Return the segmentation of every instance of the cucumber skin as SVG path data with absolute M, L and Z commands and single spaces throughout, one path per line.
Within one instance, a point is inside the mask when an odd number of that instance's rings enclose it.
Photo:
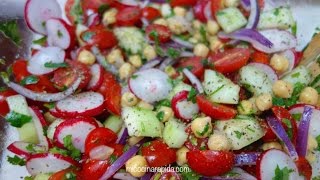
M 103 122 L 104 127 L 108 128 L 114 132 L 117 133 L 119 132 L 123 124 L 123 123 L 122 119 L 118 116 L 112 116 L 114 115 L 110 116 L 109 116 L 104 123 Z
M 276 8 L 269 11 L 263 12 L 261 13 L 259 22 L 258 27 L 258 29 L 273 29 L 273 28 L 286 30 L 287 29 L 293 26 L 294 26 L 295 22 L 294 17 L 293 19 L 292 13 L 290 9 L 286 7 L 278 7 L 280 8 Z
M 218 22 L 220 26 L 221 26 L 225 33 L 230 33 L 243 27 L 247 24 L 247 20 L 238 8 L 230 7 L 219 11 L 216 16 Z
M 163 133 L 163 138 L 165 143 L 171 148 L 178 148 L 182 147 L 185 141 L 187 140 L 188 136 L 186 132 L 185 133 L 186 126 L 182 123 L 179 122 L 175 119 L 170 119 L 165 125 Z
M 145 40 L 144 35 L 140 29 L 133 27 L 120 27 L 114 29 L 114 32 L 119 42 L 119 45 L 126 51 L 132 54 L 136 54 L 141 53 L 146 44 Z
M 289 73 L 282 78 L 282 80 L 291 83 L 293 85 L 299 82 L 305 85 L 308 85 L 311 81 L 311 74 L 307 68 L 305 66 L 301 65 L 302 66 L 299 66 L 294 69 Z

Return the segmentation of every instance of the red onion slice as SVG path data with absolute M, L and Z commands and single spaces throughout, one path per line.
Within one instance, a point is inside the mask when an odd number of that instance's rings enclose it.
M 206 5 L 204 9 L 204 14 L 207 20 L 212 20 L 213 19 L 211 7 L 212 1 L 209 1 Z
M 185 69 L 184 67 L 183 72 L 190 81 L 191 82 L 194 87 L 195 85 L 195 87 L 200 94 L 202 94 L 204 91 L 204 89 L 199 79 L 191 72 L 186 67 Z
M 167 66 L 172 65 L 177 61 L 171 58 L 165 58 L 167 59 L 163 60 L 159 67 L 160 70 L 163 71 L 164 71 Z
M 191 43 L 187 41 L 181 39 L 177 37 L 172 36 L 174 37 L 170 38 L 175 42 L 186 48 L 191 49 L 193 49 L 194 45 Z
M 248 153 L 244 153 L 235 155 L 235 166 L 252 165 L 256 165 L 256 163 L 258 159 L 259 158 L 261 153 L 257 152 L 250 152 Z
M 258 5 L 257 0 L 250 0 L 250 15 L 248 19 L 248 24 L 247 22 L 246 28 L 251 29 L 256 29 L 257 26 L 259 22 L 260 14 L 260 10 Z
M 105 160 L 109 158 L 112 154 L 114 151 L 114 149 L 108 146 L 104 145 L 100 145 L 96 147 L 95 147 L 90 150 L 89 155 L 91 159 L 100 160 Z
M 117 141 L 118 145 L 119 144 L 125 145 L 126 143 L 126 141 L 129 135 L 128 132 L 127 128 L 122 128 L 120 132 L 119 133 Z
M 305 157 L 307 152 L 307 148 L 309 127 L 311 119 L 312 113 L 312 108 L 308 106 L 305 106 L 304 109 L 301 119 L 300 123 L 299 124 L 298 132 L 297 143 L 296 148 L 299 155 L 300 156 Z
M 154 59 L 148 62 L 147 63 L 140 67 L 139 71 L 145 70 L 153 68 L 159 64 L 160 64 L 161 60 L 160 58 L 155 58 L 157 59 Z
M 240 2 L 242 9 L 243 7 L 246 11 L 250 11 L 250 0 L 241 0 Z
M 101 53 L 99 49 L 95 46 L 94 45 L 91 49 L 92 53 L 95 55 L 98 62 L 98 63 L 102 66 L 108 71 L 115 75 L 119 74 L 118 73 L 118 70 L 114 65 L 110 64 L 106 61 L 106 59 Z
M 46 102 L 53 102 L 57 101 L 62 100 L 71 95 L 76 91 L 79 86 L 81 82 L 81 78 L 78 78 L 68 89 L 62 92 L 56 93 L 41 93 L 35 92 L 24 87 L 16 83 L 12 82 L 8 82 L 7 85 L 9 87 L 18 93 L 30 99 L 35 101 Z

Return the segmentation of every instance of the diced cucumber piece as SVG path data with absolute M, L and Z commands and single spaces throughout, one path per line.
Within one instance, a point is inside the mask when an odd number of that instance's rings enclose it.
M 231 143 L 232 144 L 233 150 L 238 150 L 244 147 L 249 145 L 254 142 L 258 140 L 264 136 L 264 131 L 257 120 L 253 118 L 249 117 L 242 116 L 241 119 L 234 119 L 226 121 L 216 121 L 215 126 L 215 128 L 219 130 L 224 132 Z
M 53 140 L 53 138 L 55 131 L 57 127 L 58 126 L 64 121 L 60 119 L 57 119 L 49 125 L 47 131 L 47 137 L 52 140 Z
M 165 3 L 161 5 L 161 10 L 160 8 L 161 12 L 162 17 L 168 17 L 173 15 L 173 11 L 171 7 L 168 3 Z
M 211 70 L 206 70 L 205 72 L 203 85 L 206 93 L 209 97 L 209 99 L 213 102 L 229 104 L 237 104 L 239 100 L 239 97 L 240 87 L 232 82 L 232 81 L 225 77 L 221 74 L 215 71 Z
M 150 110 L 140 108 L 136 107 L 124 107 L 122 110 L 122 119 L 123 119 L 128 130 L 128 132 L 130 136 L 144 137 L 162 137 L 162 131 L 164 127 L 164 125 L 160 122 L 156 116 L 156 113 Z
M 171 101 L 172 98 L 178 93 L 185 90 L 188 91 L 190 91 L 192 87 L 189 85 L 181 81 L 182 82 L 180 82 L 175 86 L 174 87 L 169 94 L 168 99 Z
M 272 88 L 272 84 L 270 80 L 267 75 L 264 72 L 253 66 L 245 66 L 241 68 L 239 72 L 240 76 L 240 82 L 244 87 L 255 95 L 257 96 L 264 93 L 268 93 L 273 94 Z
M 113 116 L 109 116 L 104 123 L 103 122 L 104 127 L 111 129 L 113 132 L 118 133 L 120 130 L 123 124 L 123 123 L 122 119 L 118 116 L 117 116 L 111 115 Z
M 230 33 L 243 27 L 247 24 L 247 20 L 246 19 L 239 9 L 234 7 L 231 7 L 218 11 L 216 15 L 217 21 L 224 31 L 224 32 L 229 33 Z
M 291 10 L 287 7 L 279 7 L 268 11 L 266 11 L 261 13 L 259 22 L 258 27 L 260 29 L 270 29 L 275 28 L 280 29 L 284 29 L 284 30 L 292 27 L 295 23 Z
M 178 148 L 182 147 L 185 141 L 187 140 L 188 136 L 186 132 L 185 131 L 186 127 L 183 123 L 179 122 L 175 119 L 170 119 L 165 125 L 165 127 L 163 133 L 163 138 L 165 143 L 171 148 Z
M 51 174 L 45 174 L 39 173 L 41 174 L 37 174 L 34 178 L 34 180 L 49 180 L 51 176 Z
M 30 116 L 29 108 L 26 100 L 24 96 L 20 95 L 13 95 L 15 96 L 11 96 L 7 97 L 6 101 L 7 101 L 9 108 L 11 111 L 15 111 L 17 113 L 25 115 Z
M 126 51 L 129 53 L 134 54 L 141 53 L 146 44 L 145 40 L 144 35 L 141 30 L 135 27 L 119 27 L 114 29 L 114 32 L 119 42 L 120 47 L 121 47 Z
M 305 85 L 308 85 L 311 81 L 311 72 L 310 74 L 309 69 L 302 65 L 301 65 L 292 70 L 289 74 L 286 75 L 281 79 L 292 84 L 293 85 L 299 82 Z

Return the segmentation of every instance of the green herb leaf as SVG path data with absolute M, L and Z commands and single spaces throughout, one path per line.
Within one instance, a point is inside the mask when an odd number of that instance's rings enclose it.
M 274 12 L 274 15 L 277 16 L 278 16 L 280 12 L 280 8 L 276 8 Z
M 313 177 L 312 180 L 320 180 L 320 176 L 315 176 L 317 177 Z
M 182 176 L 182 179 L 187 180 L 198 180 L 200 179 L 200 175 L 199 175 L 193 171 L 192 172 L 191 168 L 188 167 L 188 171 L 184 171 L 180 172 Z
M 39 78 L 38 77 L 34 75 L 31 75 L 26 77 L 20 81 L 20 84 L 24 86 L 25 85 L 35 84 L 39 82 Z
M 109 159 L 110 164 L 112 164 L 118 159 L 116 155 L 112 154 Z
M 0 63 L 1 65 L 5 65 L 5 60 L 1 58 L 0 59 Z
M 15 165 L 24 166 L 26 162 L 25 161 L 25 160 L 15 155 L 14 156 L 14 157 L 7 156 L 7 161 L 13 165 Z
M 33 180 L 35 179 L 31 176 L 28 176 L 24 177 L 24 180 Z
M 69 172 L 65 174 L 65 178 L 63 179 L 68 180 L 76 180 L 76 176 L 77 178 L 76 174 L 73 173 L 73 172 Z
M 277 166 L 275 170 L 275 176 L 271 179 L 274 180 L 289 180 L 289 177 L 290 173 L 294 172 L 294 170 L 290 169 L 289 169 L 286 167 L 285 167 L 282 169 L 281 170 L 277 164 Z
M 98 11 L 99 14 L 103 14 L 108 8 L 109 10 L 109 5 L 107 4 L 103 4 L 99 6 Z
M 18 28 L 17 20 L 12 20 L 8 21 L 0 23 L 0 30 L 6 37 L 11 39 L 16 45 L 20 45 L 21 43 L 21 37 Z
M 300 113 L 296 113 L 298 114 L 292 114 L 292 116 L 296 121 L 300 121 L 302 114 Z
M 223 85 L 221 86 L 211 93 L 210 94 L 209 96 L 212 96 L 213 95 L 222 89 L 225 85 Z
M 79 24 L 78 23 L 82 24 L 83 22 L 83 12 L 81 4 L 81 0 L 75 0 L 71 9 L 71 12 L 70 13 L 73 18 L 74 18 L 75 22 L 75 24 Z
M 51 109 L 55 108 L 55 103 L 51 102 L 52 103 L 45 103 L 43 106 L 49 109 Z
M 162 57 L 166 54 L 162 51 L 164 50 L 160 47 L 159 35 L 158 32 L 154 30 L 155 31 L 151 31 L 149 35 L 152 37 L 153 37 L 153 38 L 155 42 L 155 47 L 156 53 L 160 56 Z
M 57 147 L 54 147 L 50 149 L 49 152 L 53 154 L 59 154 L 65 156 L 69 156 L 69 154 L 67 150 L 61 149 Z
M 135 79 L 139 76 L 135 74 L 131 76 L 131 79 Z
M 193 101 L 191 102 L 196 103 L 196 98 L 197 92 L 195 88 L 191 88 L 191 89 L 188 94 L 187 99 L 189 101 Z
M 298 35 L 297 34 L 297 23 L 295 20 L 295 22 L 291 28 L 291 31 L 294 36 Z
M 27 115 L 21 114 L 14 111 L 10 111 L 5 118 L 7 121 L 8 122 L 9 122 L 11 126 L 19 128 L 23 126 L 25 124 L 31 121 L 32 119 L 32 117 Z
M 157 113 L 156 116 L 158 119 L 158 120 L 162 122 L 164 118 L 165 113 L 162 111 L 161 111 Z
M 28 152 L 32 153 L 36 153 L 36 152 L 35 148 L 34 150 L 35 146 L 34 144 L 29 144 L 24 148 L 27 148 L 25 149 L 29 151 Z
M 202 38 L 202 42 L 207 45 L 209 44 L 207 40 L 207 33 L 205 27 L 202 25 L 201 24 L 199 31 Z
M 167 53 L 170 58 L 175 59 L 179 57 L 181 53 L 180 52 L 180 51 L 175 49 L 171 47 L 170 46 L 167 50 Z
M 305 85 L 301 83 L 297 83 L 294 85 L 294 89 L 291 97 L 289 98 L 285 98 L 273 97 L 272 102 L 273 100 L 273 105 L 278 106 L 282 106 L 289 107 L 295 104 L 296 104 L 299 99 L 299 96 L 302 90 L 304 89 Z
M 236 131 L 233 132 L 235 133 L 237 138 L 240 139 L 243 135 L 244 134 L 240 132 L 236 130 Z
M 320 136 L 319 134 L 316 138 L 316 139 L 318 146 L 317 151 L 320 151 Z
M 155 105 L 155 109 L 159 109 L 161 106 L 170 107 L 171 107 L 171 101 L 167 99 L 163 99 L 165 100 L 162 100 L 156 103 Z
M 200 136 L 204 136 L 209 130 L 209 126 L 210 127 L 209 123 L 207 123 L 202 131 L 202 132 L 197 131 L 196 133 Z
M 81 155 L 81 154 L 80 150 L 76 149 L 73 144 L 72 141 L 72 135 L 68 135 L 63 138 L 64 147 L 70 151 L 69 155 L 74 159 L 80 159 Z
M 47 38 L 48 37 L 44 36 L 42 38 L 35 40 L 31 41 L 34 43 L 32 44 L 37 44 L 43 46 L 46 44 Z
M 287 127 L 288 128 L 286 132 L 287 132 L 289 138 L 292 139 L 293 135 L 293 132 L 292 125 L 289 119 L 283 118 L 282 121 Z
M 3 71 L 4 72 L 0 72 L 0 75 L 1 79 L 5 82 L 3 83 L 8 83 L 9 81 L 9 77 L 8 73 Z
M 50 62 L 45 63 L 44 66 L 44 67 L 49 68 L 63 68 L 68 67 L 68 64 L 64 62 L 62 63 L 54 63 L 50 61 Z

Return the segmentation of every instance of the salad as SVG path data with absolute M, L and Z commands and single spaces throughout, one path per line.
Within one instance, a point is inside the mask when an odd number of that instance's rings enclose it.
M 5 84 L 0 93 L 0 115 L 18 131 L 20 139 L 10 144 L 7 149 L 15 155 L 6 157 L 9 164 L 25 166 L 30 175 L 24 180 L 86 180 L 127 179 L 178 180 L 182 179 L 193 180 L 203 179 L 224 180 L 234 179 L 249 180 L 320 180 L 320 78 L 319 49 L 320 35 L 316 35 L 303 52 L 297 51 L 296 24 L 289 6 L 281 1 L 245 0 L 142 0 L 67 0 L 62 9 L 57 0 L 27 0 L 25 7 L 25 22 L 38 37 L 33 41 L 31 58 L 16 59 L 0 77 Z M 17 31 L 2 31 L 9 36 Z M 13 41 L 18 42 L 19 35 L 14 35 Z

